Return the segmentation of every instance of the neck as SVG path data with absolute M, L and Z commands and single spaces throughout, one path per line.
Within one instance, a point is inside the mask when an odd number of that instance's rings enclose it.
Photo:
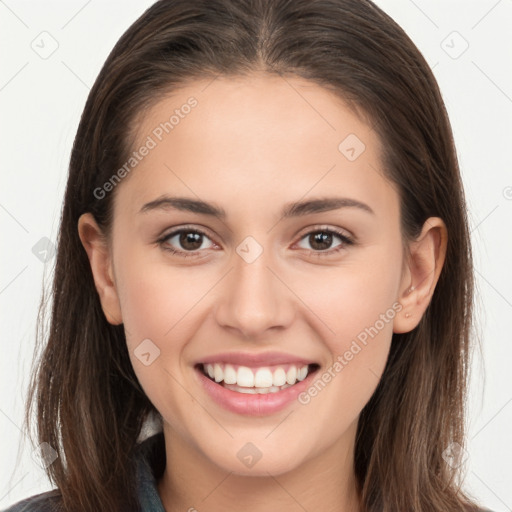
M 164 431 L 167 461 L 164 473 L 158 483 L 158 490 L 166 512 L 196 512 L 204 510 L 211 512 L 222 512 L 233 509 L 233 504 L 242 504 L 245 512 L 268 512 L 270 503 L 272 509 L 287 512 L 322 510 L 326 512 L 360 512 L 360 506 L 353 464 L 354 456 L 355 424 L 346 432 L 346 436 L 320 454 L 304 462 L 301 466 L 279 475 L 257 476 L 249 476 L 239 475 L 216 466 L 193 447 L 182 440 L 164 422 Z

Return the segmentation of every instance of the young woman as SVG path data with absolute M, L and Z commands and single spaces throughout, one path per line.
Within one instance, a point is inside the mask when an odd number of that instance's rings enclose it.
M 465 201 L 449 121 L 436 81 L 424 58 L 399 26 L 369 0 L 160 0 L 125 32 L 108 58 L 89 95 L 73 146 L 58 245 L 49 336 L 32 384 L 26 422 L 37 410 L 37 440 L 45 449 L 47 472 L 56 489 L 16 504 L 9 511 L 283 511 L 450 512 L 480 510 L 461 488 L 464 447 L 464 411 L 472 321 L 473 273 Z M 151 420 L 160 429 L 148 433 Z

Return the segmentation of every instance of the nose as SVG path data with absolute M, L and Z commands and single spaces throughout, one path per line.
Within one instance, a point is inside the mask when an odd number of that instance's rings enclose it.
M 286 280 L 276 268 L 273 260 L 266 249 L 256 260 L 249 263 L 237 254 L 234 254 L 233 262 L 234 266 L 224 280 L 223 288 L 220 292 L 216 309 L 216 320 L 221 327 L 238 330 L 238 335 L 248 339 L 263 339 L 269 330 L 283 329 L 290 325 L 294 317 L 293 294 L 287 286 Z

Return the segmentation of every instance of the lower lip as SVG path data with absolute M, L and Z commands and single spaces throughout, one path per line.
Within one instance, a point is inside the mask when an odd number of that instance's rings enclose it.
M 208 395 L 218 404 L 224 408 L 238 414 L 253 416 L 263 416 L 275 413 L 285 408 L 296 400 L 299 394 L 305 390 L 310 384 L 312 377 L 315 372 L 308 374 L 304 380 L 280 391 L 263 394 L 253 394 L 241 393 L 230 390 L 215 382 L 206 376 L 200 369 L 196 368 L 200 381 Z

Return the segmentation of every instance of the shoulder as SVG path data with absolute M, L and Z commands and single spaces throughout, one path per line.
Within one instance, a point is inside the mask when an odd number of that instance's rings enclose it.
M 56 489 L 49 491 L 27 498 L 12 505 L 8 508 L 1 511 L 2 512 L 57 512 L 61 511 L 62 499 L 60 492 Z
M 137 466 L 137 478 L 138 496 L 142 506 L 142 510 L 154 511 L 164 511 L 157 489 L 156 482 L 163 472 L 165 467 L 165 444 L 163 432 L 159 432 L 147 438 L 143 441 L 137 444 L 135 451 L 135 457 Z M 53 490 L 29 497 L 12 505 L 6 509 L 0 510 L 0 512 L 63 512 L 62 500 L 62 496 L 58 488 Z

